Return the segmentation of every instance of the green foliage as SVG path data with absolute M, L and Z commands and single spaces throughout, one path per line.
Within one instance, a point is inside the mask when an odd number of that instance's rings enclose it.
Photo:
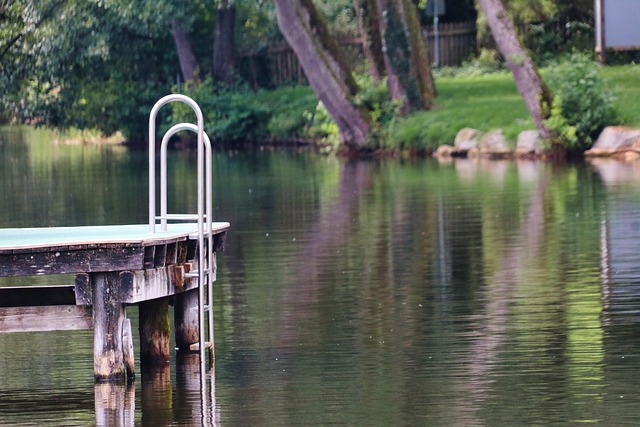
M 562 54 L 569 53 L 576 50 L 587 53 L 593 50 L 594 27 L 594 2 L 590 0 L 504 0 L 504 4 L 522 41 L 529 50 L 535 62 L 545 64 Z M 483 14 L 479 13 L 477 21 L 478 31 L 478 45 L 482 48 L 493 48 L 494 42 Z
M 129 138 L 137 139 L 145 135 L 150 105 L 167 91 L 176 60 L 173 52 L 164 47 L 171 44 L 171 36 L 162 25 L 168 10 L 156 7 L 156 3 L 148 1 L 131 4 L 116 0 L 101 2 L 82 0 L 73 2 L 61 1 L 43 2 L 37 1 L 26 6 L 21 2 L 13 3 L 22 5 L 18 37 L 15 43 L 7 45 L 7 50 L 1 51 L 3 66 L 0 75 L 0 97 L 4 111 L 18 122 L 26 122 L 58 127 L 96 128 L 107 134 L 120 130 Z
M 369 133 L 369 143 L 372 148 L 377 148 L 386 145 L 388 130 L 399 115 L 403 102 L 401 99 L 395 101 L 390 98 L 386 78 L 377 82 L 368 74 L 353 74 L 360 90 L 352 99 L 353 104 L 366 110 L 370 116 L 371 122 Z
M 555 95 L 554 103 L 545 124 L 558 133 L 559 139 L 555 142 L 563 148 L 573 151 L 588 149 L 601 130 L 606 126 L 615 123 L 617 119 L 613 96 L 599 76 L 597 66 L 590 58 L 581 54 L 573 54 L 549 70 L 546 76 L 546 80 Z
M 203 83 L 187 83 L 183 88 L 183 94 L 195 100 L 203 111 L 207 132 L 210 138 L 225 141 L 242 141 L 260 138 L 267 134 L 268 121 L 270 114 L 269 109 L 253 100 L 250 90 L 243 86 L 231 88 L 215 84 L 211 78 L 207 78 Z M 174 122 L 195 122 L 194 114 L 189 106 L 176 103 L 172 108 Z
M 299 137 L 318 137 L 324 128 L 320 116 L 316 117 L 316 106 L 319 101 L 309 86 L 290 86 L 268 91 L 264 90 L 254 92 L 245 85 L 230 87 L 216 84 L 208 77 L 204 82 L 187 84 L 181 92 L 194 99 L 200 106 L 205 116 L 206 131 L 212 139 L 231 142 L 238 141 L 273 139 L 280 140 Z M 188 106 L 175 103 L 172 107 L 172 122 L 194 122 L 194 114 Z
M 434 77 L 469 77 L 490 74 L 505 70 L 505 65 L 497 51 L 494 49 L 483 48 L 477 57 L 464 62 L 461 66 L 453 67 L 440 67 L 433 70 Z
M 322 102 L 318 102 L 314 112 L 308 114 L 307 118 L 310 124 L 307 134 L 311 138 L 316 139 L 325 144 L 336 146 L 340 143 L 340 137 L 338 128 L 331 116 Z
M 255 95 L 256 101 L 266 106 L 271 113 L 267 127 L 269 133 L 269 137 L 277 139 L 285 139 L 295 137 L 305 137 L 311 125 L 318 102 L 317 96 L 309 86 L 295 85 L 297 86 L 285 86 L 269 91 L 258 91 Z

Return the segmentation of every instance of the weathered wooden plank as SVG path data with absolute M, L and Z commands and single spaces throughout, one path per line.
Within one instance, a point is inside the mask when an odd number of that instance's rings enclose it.
M 167 267 L 133 271 L 125 271 L 120 274 L 120 296 L 121 302 L 128 304 L 134 304 L 149 300 L 171 296 L 184 291 L 197 287 L 197 281 L 184 277 L 185 268 Z
M 92 312 L 90 308 L 73 305 L 60 305 L 56 306 L 28 307 L 16 307 L 0 308 L 0 333 L 17 332 L 31 332 L 64 330 L 85 330 L 93 328 L 92 316 Z
M 143 269 L 143 262 L 144 250 L 140 247 L 116 247 L 112 248 L 88 249 L 65 251 L 0 254 L 0 277 L 50 275 L 48 274 L 87 273 L 106 271 L 120 271 L 130 269 Z
M 226 239 L 227 233 L 226 231 L 221 233 L 214 235 L 213 250 L 215 252 L 222 251 L 224 250 L 224 246 Z
M 144 248 L 144 255 L 143 266 L 145 269 L 152 268 L 154 267 L 155 253 L 156 247 L 155 245 L 153 246 L 148 246 Z
M 153 263 L 153 267 L 164 267 L 166 264 L 167 245 L 157 245 L 155 251 Z
M 75 285 L 74 289 L 75 293 L 75 301 L 77 305 L 86 305 L 88 306 L 93 304 L 93 296 L 91 288 L 90 279 L 89 274 L 85 273 L 77 273 L 75 279 Z
M 73 285 L 68 286 L 64 285 L 60 286 L 42 286 L 0 287 L 0 307 L 15 307 L 38 306 L 71 305 L 75 305 L 75 294 Z
M 165 264 L 168 265 L 176 264 L 177 260 L 177 254 L 178 242 L 175 242 L 168 245 L 167 246 Z

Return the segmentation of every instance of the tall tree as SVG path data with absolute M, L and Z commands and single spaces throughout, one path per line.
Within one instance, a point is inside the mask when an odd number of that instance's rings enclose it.
M 326 26 L 311 0 L 274 0 L 279 28 L 298 58 L 310 84 L 331 115 L 339 129 L 341 138 L 344 144 L 353 149 L 360 150 L 367 147 L 367 139 L 371 119 L 366 111 L 357 107 L 352 103 L 351 98 L 356 94 L 358 89 L 347 62 L 344 60 L 335 40 L 327 30 Z
M 378 18 L 381 23 L 380 27 L 385 65 L 391 99 L 404 99 L 403 114 L 413 110 L 429 109 L 433 104 L 436 93 L 430 66 L 427 48 L 424 42 L 415 6 L 411 0 L 376 0 Z
M 199 76 L 198 65 L 189 36 L 188 32 L 185 28 L 183 20 L 175 17 L 172 21 L 172 33 L 181 70 L 184 81 L 199 81 Z
M 234 79 L 235 42 L 234 35 L 235 29 L 236 9 L 233 5 L 230 0 L 220 0 L 217 7 L 214 31 L 212 74 L 214 80 L 221 81 L 227 84 L 232 84 Z
M 486 18 L 487 22 L 497 46 L 513 75 L 517 88 L 521 94 L 539 132 L 545 138 L 552 136 L 552 132 L 544 124 L 545 114 L 543 104 L 551 106 L 552 98 L 550 91 L 544 83 L 530 57 L 518 39 L 512 22 L 506 12 L 501 0 L 477 0 Z

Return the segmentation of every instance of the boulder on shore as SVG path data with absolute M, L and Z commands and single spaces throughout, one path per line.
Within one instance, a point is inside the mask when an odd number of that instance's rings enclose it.
M 476 148 L 483 134 L 481 131 L 475 129 L 469 128 L 464 128 L 459 130 L 456 136 L 454 143 L 454 149 L 452 155 L 464 156 L 471 150 Z
M 537 130 L 525 130 L 518 134 L 515 153 L 517 157 L 536 156 L 543 154 L 545 150 L 544 140 Z
M 487 132 L 482 138 L 479 143 L 478 148 L 479 153 L 481 156 L 493 158 L 503 158 L 511 156 L 512 152 L 503 134 L 502 129 L 498 129 Z
M 640 152 L 640 129 L 617 126 L 609 126 L 604 129 L 592 147 L 584 153 L 586 157 L 618 157 L 630 159 L 635 159 Z

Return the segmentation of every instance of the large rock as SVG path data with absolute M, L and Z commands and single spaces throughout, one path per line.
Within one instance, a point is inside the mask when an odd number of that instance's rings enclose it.
M 451 157 L 455 149 L 451 146 L 446 144 L 439 146 L 434 154 L 434 157 L 444 158 L 449 157 Z
M 511 155 L 512 151 L 505 138 L 501 129 L 493 130 L 485 134 L 481 139 L 478 145 L 478 150 L 480 155 L 493 158 L 503 158 Z
M 516 147 L 515 154 L 518 156 L 524 156 L 539 155 L 545 153 L 545 147 L 544 140 L 541 136 L 537 130 L 525 130 L 518 134 Z
M 454 150 L 452 154 L 457 155 L 464 156 L 471 150 L 476 148 L 482 136 L 482 132 L 478 130 L 470 128 L 464 128 L 459 130 L 456 136 L 454 143 Z
M 640 153 L 640 129 L 617 126 L 609 126 L 604 129 L 590 150 L 585 151 L 585 156 L 595 157 L 600 156 L 605 156 L 624 157 L 628 158 L 631 153 L 631 158 L 635 158 L 635 153 Z

